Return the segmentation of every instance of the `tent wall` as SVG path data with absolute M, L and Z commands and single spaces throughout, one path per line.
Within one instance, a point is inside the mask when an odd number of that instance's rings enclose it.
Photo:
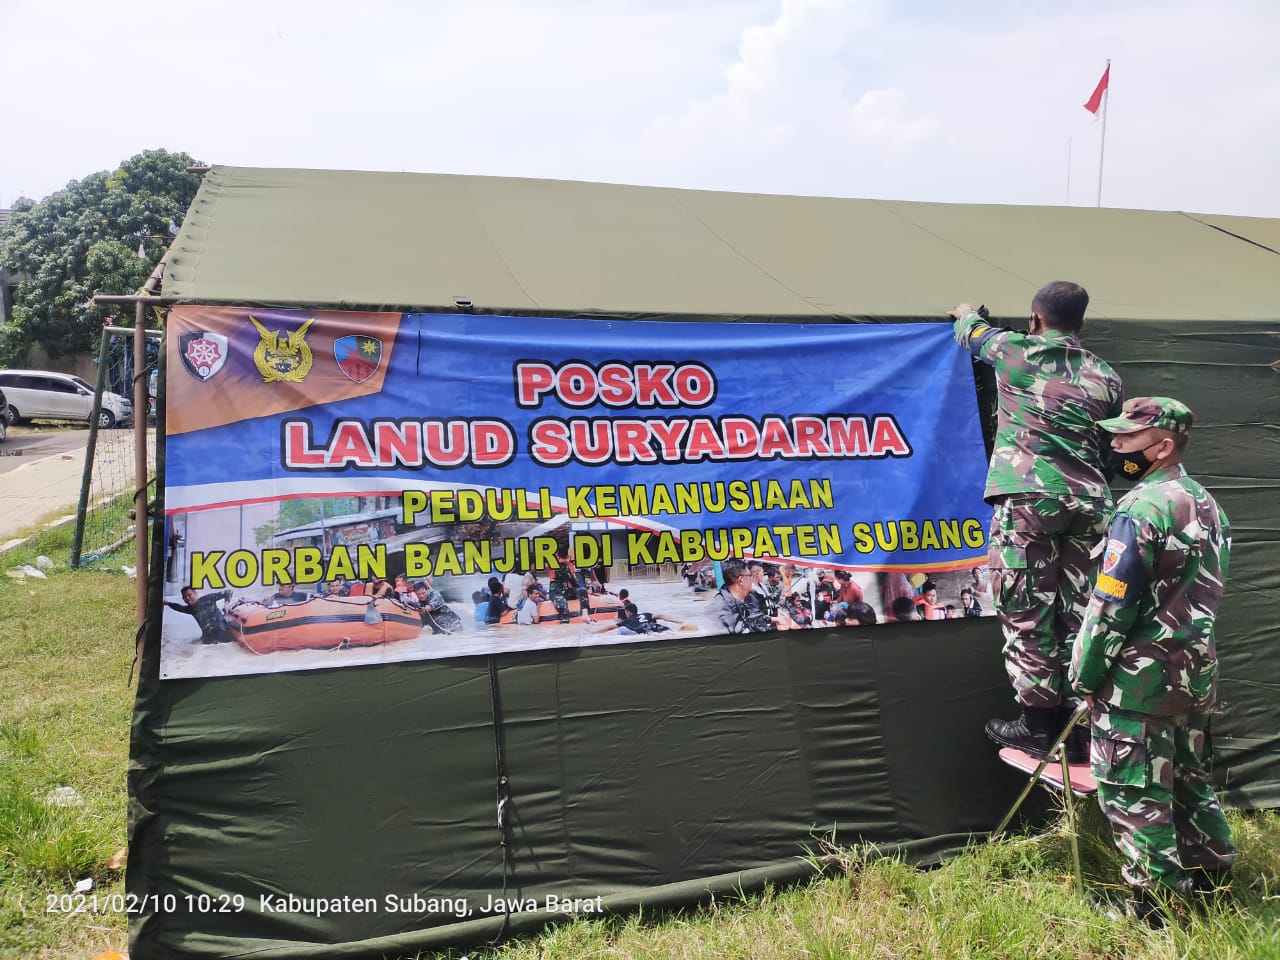
M 611 907 L 680 902 L 805 874 L 807 852 L 830 830 L 840 842 L 870 841 L 927 862 L 993 827 L 1020 785 L 982 738 L 983 721 L 1010 709 L 994 620 L 893 626 L 868 632 L 824 631 L 501 655 L 470 659 L 193 681 L 158 681 L 158 615 L 153 617 L 139 685 L 130 776 L 132 838 L 128 890 L 135 895 L 245 895 L 243 912 L 147 911 L 134 918 L 134 957 L 284 957 L 393 955 L 494 936 L 502 918 L 459 918 L 446 910 L 313 916 L 264 912 L 260 896 L 464 898 L 477 910 L 506 887 L 508 897 L 601 897 Z M 959 299 L 985 300 L 997 317 L 1024 317 L 1032 291 L 1049 278 L 1076 277 L 1094 293 L 1087 343 L 1119 369 L 1129 394 L 1176 395 L 1197 412 L 1188 466 L 1214 490 L 1232 520 L 1236 545 L 1219 627 L 1224 713 L 1216 722 L 1219 783 L 1233 806 L 1280 806 L 1280 648 L 1270 639 L 1280 602 L 1280 258 L 1265 244 L 1276 223 L 1131 211 L 980 207 L 758 196 L 477 178 L 214 168 L 174 244 L 163 292 L 190 302 L 451 310 L 454 297 L 469 297 L 477 311 L 720 319 L 860 320 L 933 318 Z M 512 797 L 506 864 L 497 826 L 497 745 Z M 508 929 L 528 929 L 542 914 L 519 914 Z
M 648 902 L 664 888 L 684 883 L 683 900 L 709 888 L 730 894 L 755 869 L 759 881 L 802 875 L 806 853 L 833 831 L 839 842 L 869 841 L 926 859 L 956 848 L 997 821 L 1017 784 L 981 738 L 982 722 L 1008 703 L 997 638 L 980 622 L 958 622 L 945 632 L 907 625 L 857 633 L 840 631 L 517 654 L 495 658 L 500 722 L 511 801 L 509 897 L 603 897 L 611 907 Z M 359 955 L 378 937 L 393 937 L 399 951 L 496 933 L 500 920 L 460 922 L 450 915 L 345 914 L 314 918 L 262 914 L 258 895 L 462 897 L 478 910 L 503 888 L 503 855 L 496 826 L 495 729 L 488 662 L 474 659 L 145 685 L 136 732 L 135 760 L 157 776 L 134 775 L 137 803 L 155 812 L 139 820 L 129 889 L 246 895 L 246 912 L 151 916 L 139 931 L 136 956 L 315 956 L 318 943 L 348 942 L 350 953 L 326 949 L 326 956 Z

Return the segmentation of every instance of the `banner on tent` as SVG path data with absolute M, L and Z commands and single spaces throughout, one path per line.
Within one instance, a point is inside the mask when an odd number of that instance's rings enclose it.
M 660 322 L 179 306 L 169 313 L 166 422 L 167 595 L 162 652 L 162 676 L 211 676 L 459 656 L 504 651 L 984 615 L 992 609 L 984 563 L 990 509 L 981 499 L 985 462 L 969 360 L 943 324 L 800 324 Z

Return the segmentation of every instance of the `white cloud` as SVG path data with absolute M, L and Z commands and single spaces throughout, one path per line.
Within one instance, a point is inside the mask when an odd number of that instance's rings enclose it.
M 738 53 L 719 91 L 653 123 L 643 141 L 651 181 L 748 190 L 967 202 L 1093 203 L 1101 126 L 1082 108 L 1109 57 L 1114 61 L 1103 200 L 1110 205 L 1280 216 L 1280 188 L 1263 168 L 1280 150 L 1280 82 L 1273 78 L 1268 47 L 1280 33 L 1280 8 L 1251 0 L 1106 3 L 1090 0 L 1045 9 L 1009 2 L 934 10 L 932 17 L 904 18 L 899 5 L 831 1 L 784 3 L 767 24 L 744 27 Z
M 909 96 L 899 88 L 877 88 L 871 66 L 858 60 L 853 51 L 869 39 L 883 16 L 879 4 L 860 0 L 785 0 L 770 23 L 743 28 L 736 59 L 725 68 L 723 88 L 713 96 L 692 100 L 677 113 L 654 119 L 641 139 L 640 150 L 672 182 L 709 186 L 710 176 L 720 177 L 722 186 L 773 191 L 785 178 L 805 189 L 822 189 L 833 158 L 856 159 L 861 164 L 897 153 L 904 146 L 928 139 L 935 127 L 931 118 L 913 112 Z
M 1062 203 L 1067 195 L 1067 143 L 1071 142 L 1071 201 L 1093 202 L 1100 128 L 1081 107 L 1110 56 L 1115 64 L 1107 133 L 1106 204 L 1280 216 L 1280 190 L 1272 169 L 1280 150 L 1280 89 L 1269 49 L 1280 34 L 1280 6 L 1265 0 L 1069 0 L 1050 5 L 998 0 L 957 5 L 935 0 L 470 0 L 369 0 L 357 6 L 335 0 L 224 1 L 219 7 L 158 0 L 0 0 L 0 35 L 19 38 L 0 61 L 0 86 L 11 94 L 5 151 L 0 151 L 0 203 L 22 191 L 36 197 L 151 146 L 188 151 L 204 161 L 246 165 L 348 167 L 604 180 L 721 189 L 970 202 Z
M 879 144 L 889 151 L 896 151 L 927 141 L 937 128 L 937 123 L 930 117 L 911 119 L 906 116 L 906 94 L 897 88 L 867 90 L 849 110 L 849 121 L 854 137 L 859 141 Z

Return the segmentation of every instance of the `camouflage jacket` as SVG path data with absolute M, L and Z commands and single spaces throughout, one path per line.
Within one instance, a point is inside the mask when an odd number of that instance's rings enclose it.
M 1076 690 L 1112 707 L 1143 714 L 1164 716 L 1206 711 L 1215 702 L 1218 665 L 1214 637 L 1215 614 L 1222 594 L 1229 561 L 1230 528 L 1226 517 L 1211 495 L 1178 464 L 1155 469 L 1120 500 L 1110 524 L 1101 569 L 1080 631 L 1073 643 L 1070 677 Z
M 954 338 L 978 359 L 994 368 L 998 387 L 998 417 L 996 437 L 985 490 L 987 502 L 1008 494 L 1066 494 L 1107 500 L 1111 497 L 1102 466 L 1108 443 L 1095 422 L 1120 414 L 1123 398 L 1121 380 L 1109 365 L 1084 348 L 1074 334 L 1051 329 L 1039 336 L 991 326 L 972 312 L 955 321 Z

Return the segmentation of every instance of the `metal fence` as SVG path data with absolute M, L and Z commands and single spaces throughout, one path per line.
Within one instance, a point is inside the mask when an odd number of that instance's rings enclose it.
M 135 551 L 126 548 L 136 536 L 138 523 L 146 524 L 147 517 L 136 518 L 135 446 L 140 436 L 129 421 L 105 424 L 111 418 L 101 416 L 104 393 L 115 393 L 133 402 L 135 383 L 140 376 L 147 385 L 147 409 L 133 409 L 132 417 L 154 424 L 156 381 L 162 338 L 161 331 L 146 331 L 145 364 L 138 370 L 134 359 L 133 329 L 109 327 L 103 331 L 98 361 L 98 374 L 70 562 L 73 568 L 110 565 L 128 567 Z M 155 438 L 153 429 L 146 430 L 148 490 L 144 503 L 155 498 Z

